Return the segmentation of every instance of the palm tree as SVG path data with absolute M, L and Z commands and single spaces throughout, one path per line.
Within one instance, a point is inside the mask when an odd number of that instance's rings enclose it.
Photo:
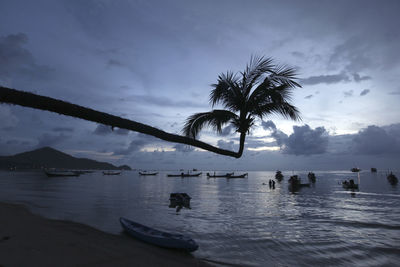
M 297 109 L 286 102 L 290 97 L 290 89 L 301 86 L 293 81 L 295 77 L 293 69 L 273 66 L 270 59 L 266 59 L 253 57 L 248 65 L 240 83 L 238 78 L 234 74 L 221 75 L 211 94 L 211 99 L 213 106 L 219 102 L 224 103 L 227 110 L 215 110 L 201 115 L 196 114 L 189 118 L 185 128 L 186 136 L 178 135 L 166 132 L 151 126 L 67 102 L 61 100 L 0 86 L 0 103 L 6 103 L 53 112 L 111 126 L 147 134 L 166 141 L 184 144 L 196 147 L 219 154 L 239 158 L 242 154 L 245 139 L 245 135 L 253 124 L 254 116 L 262 117 L 271 113 L 280 113 L 295 120 L 299 118 Z M 228 122 L 232 123 L 241 134 L 240 148 L 238 152 L 231 151 L 219 148 L 195 139 L 198 133 L 204 125 L 209 124 L 216 127 L 217 131 L 221 131 L 223 125 Z M 233 112 L 240 112 L 239 117 Z M 263 82 L 260 80 L 267 74 Z M 257 85 L 256 90 L 250 90 Z
M 225 110 L 215 109 L 211 111 L 193 114 L 187 119 L 182 132 L 189 138 L 195 139 L 204 126 L 210 126 L 220 134 L 224 125 L 230 124 L 235 128 L 236 132 L 240 133 L 240 145 L 235 157 L 240 158 L 243 152 L 246 135 L 254 125 L 256 118 L 262 119 L 271 114 L 278 114 L 293 120 L 300 120 L 300 114 L 297 108 L 290 103 L 292 90 L 297 87 L 301 87 L 296 81 L 296 70 L 290 67 L 274 64 L 272 59 L 268 58 L 253 56 L 243 72 L 236 74 L 229 72 L 219 75 L 217 83 L 212 85 L 213 88 L 210 94 L 210 102 L 213 107 L 221 103 Z

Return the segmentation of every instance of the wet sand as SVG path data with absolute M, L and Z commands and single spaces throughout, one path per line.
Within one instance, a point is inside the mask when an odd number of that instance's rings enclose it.
M 118 266 L 191 266 L 208 267 L 212 266 L 186 253 L 173 250 L 159 248 L 136 240 L 124 234 L 116 235 L 106 233 L 85 225 L 68 221 L 52 220 L 33 214 L 24 206 L 4 203 L 0 203 L 0 266 Z

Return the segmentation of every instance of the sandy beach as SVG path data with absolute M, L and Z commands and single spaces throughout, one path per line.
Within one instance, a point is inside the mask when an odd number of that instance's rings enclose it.
M 47 219 L 31 213 L 25 206 L 4 203 L 0 203 L 0 266 L 126 266 L 212 266 L 187 253 L 155 247 L 133 239 L 123 234 L 119 235 L 109 234 L 79 223 Z

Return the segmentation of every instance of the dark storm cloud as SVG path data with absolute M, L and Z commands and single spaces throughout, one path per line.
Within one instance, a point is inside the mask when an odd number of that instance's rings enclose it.
M 305 85 L 314 85 L 323 83 L 326 84 L 333 84 L 341 82 L 349 82 L 350 80 L 348 76 L 344 73 L 342 71 L 342 73 L 330 75 L 326 75 L 312 76 L 309 77 L 304 79 L 301 79 L 301 83 Z
M 108 60 L 106 65 L 109 67 L 124 67 L 125 65 L 119 61 L 114 59 L 110 59 Z
M 261 126 L 262 126 L 264 130 L 275 130 L 276 128 L 276 126 L 273 121 L 269 120 L 267 121 L 262 121 Z
M 137 104 L 148 105 L 153 105 L 163 107 L 199 107 L 204 108 L 208 107 L 207 103 L 202 104 L 204 103 L 199 104 L 198 102 L 190 101 L 176 101 L 169 98 L 160 96 L 140 95 L 132 95 L 119 99 L 122 101 L 126 101 L 133 102 Z
M 233 151 L 234 149 L 234 143 L 235 142 L 231 141 L 218 140 L 217 145 L 219 148 L 228 150 Z
M 111 127 L 109 126 L 104 125 L 102 124 L 98 124 L 96 128 L 93 133 L 99 135 L 106 135 L 112 133 Z
M 145 140 L 141 139 L 136 139 L 138 140 L 132 140 L 127 148 L 121 149 L 119 149 L 113 152 L 113 155 L 128 155 L 134 153 L 132 152 L 137 152 L 141 150 L 144 146 L 148 144 L 149 143 Z
M 123 135 L 127 135 L 129 134 L 129 130 L 118 128 L 114 128 L 114 130 L 113 131 L 111 126 L 104 125 L 102 124 L 98 124 L 98 125 L 94 131 L 93 132 L 94 134 L 99 135 L 106 135 L 114 133 L 114 134 Z
M 282 152 L 286 154 L 302 155 L 306 155 L 321 154 L 326 152 L 328 147 L 329 139 L 329 135 L 324 127 L 318 127 L 313 130 L 309 125 L 299 126 L 293 126 L 293 133 L 289 136 L 283 132 L 277 129 L 275 124 L 271 121 L 262 121 L 262 127 L 266 130 L 272 130 L 271 136 L 276 140 L 277 145 L 281 147 Z
M 45 133 L 38 137 L 38 142 L 36 147 L 39 148 L 47 146 L 53 146 L 61 143 L 70 138 L 71 136 L 64 135 L 63 133 L 62 133 L 58 135 L 54 135 L 47 133 Z
M 51 70 L 49 67 L 43 66 L 36 64 L 35 60 L 33 56 L 29 50 L 23 47 L 28 43 L 28 38 L 26 34 L 22 33 L 12 34 L 5 36 L 0 36 L 0 75 L 7 78 L 14 77 L 18 77 L 17 74 L 21 75 L 23 77 L 27 77 L 37 79 L 46 78 Z
M 73 132 L 74 130 L 74 128 L 68 127 L 58 127 L 51 129 L 55 132 Z
M 160 140 L 152 136 L 147 135 L 138 133 L 140 134 L 136 134 L 133 138 L 135 138 L 129 143 L 128 147 L 115 150 L 112 155 L 129 155 L 133 153 L 133 152 L 137 152 L 139 151 L 147 145 L 152 144 L 159 144 Z
M 400 90 L 398 91 L 394 91 L 387 93 L 390 95 L 400 95 Z
M 185 153 L 194 151 L 194 147 L 182 144 L 177 144 L 172 147 L 176 150 L 175 151 L 179 152 L 183 152 Z
M 324 154 L 327 150 L 328 144 L 328 134 L 324 127 L 318 127 L 313 130 L 307 125 L 302 126 L 293 126 L 294 132 L 288 138 L 285 143 L 285 148 L 284 146 L 283 152 L 287 154 L 302 155 Z
M 6 143 L 8 145 L 18 145 L 25 146 L 25 147 L 31 144 L 30 142 L 25 140 L 11 139 L 12 140 L 7 140 Z
M 303 58 L 302 59 L 306 57 L 307 56 L 303 53 L 298 51 L 295 51 L 291 52 L 292 55 L 299 58 Z
M 361 75 L 357 73 L 353 73 L 353 77 L 354 81 L 359 82 L 367 80 L 369 80 L 372 78 L 369 76 L 359 76 Z
M 246 148 L 250 148 L 269 147 L 273 147 L 277 146 L 277 145 L 276 141 L 271 142 L 267 142 L 263 139 L 270 137 L 269 136 L 257 137 L 252 136 L 248 136 L 246 139 L 245 146 Z M 238 138 L 237 140 L 239 141 L 240 139 Z
M 277 128 L 275 124 L 270 120 L 268 121 L 262 121 L 262 124 L 261 124 L 264 130 L 270 130 L 272 131 L 271 136 L 272 137 L 276 140 L 277 145 L 281 147 L 285 145 L 287 141 L 288 137 L 286 134 L 278 129 Z
M 365 129 L 361 130 L 358 134 L 355 135 L 353 139 L 352 152 L 357 153 L 370 155 L 377 154 L 383 154 L 400 153 L 400 124 L 396 124 L 384 128 L 373 125 L 369 126 Z
M 231 125 L 230 125 L 226 126 L 226 127 L 222 129 L 222 131 L 220 135 L 223 136 L 227 136 L 231 134 L 234 129 L 235 128 Z
M 360 94 L 360 96 L 365 96 L 366 95 L 371 91 L 368 89 L 364 89 Z

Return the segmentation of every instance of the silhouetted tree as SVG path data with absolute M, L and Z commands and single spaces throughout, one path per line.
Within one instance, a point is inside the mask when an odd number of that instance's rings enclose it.
M 262 117 L 270 113 L 280 113 L 295 120 L 299 118 L 297 109 L 288 103 L 290 89 L 301 86 L 294 82 L 295 74 L 293 69 L 284 67 L 277 67 L 272 64 L 270 59 L 257 58 L 253 57 L 242 76 L 242 85 L 234 74 L 221 75 L 211 94 L 211 99 L 213 106 L 219 102 L 224 104 L 227 110 L 216 110 L 206 113 L 202 116 L 196 114 L 190 117 L 185 126 L 185 136 L 168 133 L 156 128 L 137 122 L 56 99 L 0 86 L 0 103 L 7 103 L 49 111 L 111 126 L 134 131 L 150 135 L 166 141 L 185 144 L 223 155 L 239 158 L 242 154 L 246 132 L 253 126 L 254 116 Z M 194 138 L 206 123 L 216 127 L 217 131 L 221 131 L 222 125 L 228 122 L 232 123 L 241 134 L 239 153 L 219 148 L 195 139 Z M 239 117 L 233 112 L 240 112 Z M 256 89 L 250 93 L 255 84 Z M 260 80 L 268 73 L 262 82 Z
M 210 95 L 210 102 L 213 107 L 218 104 L 222 104 L 225 110 L 215 109 L 209 112 L 198 113 L 194 114 L 187 119 L 183 131 L 186 136 L 195 139 L 204 126 L 210 126 L 220 134 L 224 125 L 231 124 L 240 135 L 239 150 L 234 157 L 240 157 L 243 152 L 246 135 L 254 125 L 255 119 L 258 118 L 262 119 L 271 114 L 278 114 L 294 120 L 300 120 L 300 115 L 298 109 L 290 103 L 292 90 L 297 87 L 302 87 L 295 80 L 297 79 L 295 69 L 285 66 L 275 65 L 271 58 L 257 57 L 252 57 L 244 72 L 237 74 L 230 72 L 220 75 L 217 83 L 212 85 L 213 89 Z

